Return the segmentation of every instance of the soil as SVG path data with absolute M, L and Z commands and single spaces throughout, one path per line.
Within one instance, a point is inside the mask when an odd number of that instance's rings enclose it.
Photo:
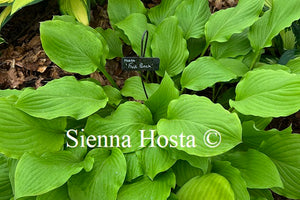
M 21 89 L 25 87 L 32 87 L 37 88 L 52 80 L 68 75 L 73 75 L 78 78 L 91 77 L 99 81 L 104 85 L 109 84 L 105 77 L 96 72 L 88 76 L 83 76 L 66 72 L 50 61 L 42 48 L 39 33 L 39 22 L 52 19 L 53 15 L 60 15 L 57 1 L 49 0 L 45 0 L 40 3 L 22 9 L 14 15 L 10 21 L 2 28 L 1 35 L 8 43 L 0 45 L 0 89 Z M 108 60 L 106 66 L 107 71 L 114 79 L 119 86 L 122 87 L 126 79 L 138 73 L 134 72 L 122 72 L 120 64 L 120 57 L 112 60 Z M 92 7 L 91 18 L 91 27 L 101 27 L 105 29 L 110 27 L 107 11 L 107 5 L 101 6 Z M 268 128 L 277 128 L 281 130 L 291 125 L 295 133 L 300 133 L 300 111 L 292 116 L 274 119 Z M 211 12 L 236 6 L 238 0 L 209 0 Z M 160 0 L 143 0 L 146 7 L 150 8 L 160 3 Z M 123 50 L 124 56 L 133 56 L 134 54 L 130 47 L 124 46 Z M 279 200 L 287 199 L 274 194 L 274 199 Z

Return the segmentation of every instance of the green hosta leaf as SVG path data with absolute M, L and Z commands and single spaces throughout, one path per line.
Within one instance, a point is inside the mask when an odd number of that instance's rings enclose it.
M 246 0 L 240 0 L 238 4 L 235 8 L 231 8 L 224 10 L 219 11 L 213 14 L 209 19 L 205 26 L 206 40 L 208 44 L 214 41 L 219 42 L 225 42 L 230 39 L 231 36 L 235 33 L 240 33 L 246 28 L 252 25 L 258 18 L 262 10 L 264 4 L 264 0 L 254 0 L 250 1 Z
M 241 55 L 246 55 L 251 50 L 251 46 L 249 41 L 248 38 L 248 29 L 244 29 L 246 30 L 241 33 L 233 34 L 227 42 L 221 42 L 223 43 L 217 42 L 213 42 L 211 45 L 211 52 L 213 56 L 214 57 L 218 59 L 223 58 L 231 57 L 235 57 Z
M 142 84 L 141 79 L 139 76 L 134 76 L 129 78 L 125 81 L 124 86 L 121 91 L 121 94 L 126 97 L 132 97 L 136 100 L 147 100 Z M 145 87 L 148 97 L 151 97 L 154 92 L 159 88 L 159 84 L 153 83 L 144 83 L 145 85 Z
M 187 161 L 179 160 L 178 160 L 174 166 L 172 168 L 175 174 L 176 178 L 176 184 L 180 187 L 181 187 L 188 181 L 192 178 L 196 176 L 201 176 L 203 175 L 203 171 L 201 169 L 191 166 Z
M 5 90 L 0 90 L 0 98 L 3 97 L 8 97 L 13 95 L 18 96 L 23 92 L 20 90 L 11 89 L 7 89 Z
M 266 64 L 262 63 L 264 64 L 257 64 L 253 70 L 259 70 L 263 69 L 268 70 L 280 70 L 285 71 L 290 73 L 291 71 L 289 67 L 282 65 L 278 64 L 274 64 L 270 65 Z
M 152 115 L 148 108 L 144 105 L 136 102 L 126 102 L 118 107 L 116 111 L 111 115 L 105 118 L 103 118 L 97 115 L 93 115 L 88 118 L 87 124 L 85 128 L 85 133 L 88 135 L 103 135 L 107 136 L 108 140 L 107 146 L 111 146 L 110 141 L 110 135 L 115 135 L 119 136 L 120 140 L 119 144 L 124 152 L 131 152 L 141 148 L 141 130 L 145 130 L 144 134 L 146 138 L 149 138 L 151 134 L 149 130 L 155 130 L 155 125 L 153 125 Z M 116 140 L 115 138 L 113 146 L 117 146 Z M 146 140 L 144 145 L 146 145 L 151 141 Z M 129 143 L 127 139 L 125 135 L 129 135 Z M 96 142 L 95 146 L 99 146 Z
M 10 4 L 9 6 L 8 6 L 3 10 L 2 11 L 0 14 L 0 30 L 5 24 L 11 17 L 10 15 L 12 7 Z
M 176 181 L 175 176 L 171 171 L 158 175 L 152 182 L 148 177 L 144 176 L 142 179 L 130 184 L 126 184 L 122 186 L 118 194 L 118 200 L 130 200 L 137 199 L 158 200 L 164 200 L 168 198 L 170 194 L 171 188 L 175 188 Z
M 15 176 L 15 197 L 18 198 L 28 196 L 34 196 L 43 194 L 59 187 L 66 183 L 69 178 L 73 175 L 78 173 L 84 168 L 91 168 L 94 159 L 88 158 L 84 161 L 80 161 L 75 157 L 68 151 L 59 151 L 61 152 L 43 154 L 42 156 L 37 156 L 33 154 L 25 153 L 21 158 L 17 165 Z
M 149 32 L 148 40 L 148 44 L 151 44 L 153 34 L 155 30 L 155 26 L 152 25 L 147 23 L 147 19 L 145 15 L 143 14 L 137 13 L 133 13 L 126 18 L 122 21 L 116 24 L 116 25 L 119 29 L 123 30 L 125 34 L 128 38 L 131 44 L 133 50 L 134 50 L 137 55 L 141 56 L 141 39 L 145 31 L 148 30 Z M 145 52 L 145 57 L 151 57 L 151 50 L 150 45 L 147 45 L 146 54 Z
M 226 155 L 226 160 L 230 161 L 232 165 L 240 170 L 242 176 L 246 182 L 248 188 L 256 188 L 261 189 L 275 187 L 282 187 L 282 182 L 279 175 L 278 171 L 275 165 L 269 157 L 262 153 L 253 149 L 250 149 L 246 152 L 237 152 Z
M 64 70 L 85 75 L 95 72 L 98 67 L 102 71 L 106 69 L 104 69 L 107 47 L 101 40 L 104 40 L 100 34 L 96 31 L 91 31 L 94 30 L 90 28 L 78 23 L 79 24 L 58 20 L 50 21 L 42 22 L 40 26 L 41 40 L 44 50 L 51 60 Z
M 183 88 L 187 88 L 192 90 L 199 91 L 212 86 L 218 82 L 225 82 L 236 78 L 244 75 L 248 70 L 247 66 L 240 61 L 235 59 L 225 59 L 217 60 L 212 57 L 201 57 L 189 64 L 184 70 L 181 79 L 181 84 Z
M 85 25 L 89 25 L 90 9 L 87 0 L 59 0 L 59 4 L 61 12 L 66 15 L 70 15 L 75 17 L 78 21 Z
M 177 196 L 175 195 L 177 194 L 172 193 L 171 194 L 168 198 L 167 200 L 178 200 Z
M 292 132 L 292 128 L 291 126 L 288 128 L 282 131 L 275 129 L 267 130 L 269 131 L 260 130 L 256 127 L 253 121 L 247 121 L 242 124 L 243 130 L 243 143 L 247 145 L 248 147 L 257 149 L 259 147 L 263 140 L 265 140 L 271 137 L 272 136 L 282 134 L 291 134 Z
M 160 67 L 157 72 L 160 76 L 164 76 L 165 71 L 172 77 L 180 73 L 184 69 L 186 61 L 188 57 L 188 53 L 186 41 L 183 37 L 181 29 L 178 26 L 178 20 L 174 17 L 169 17 L 162 22 L 156 29 L 155 33 L 154 33 L 151 45 L 152 53 L 152 57 L 160 57 Z
M 168 17 L 173 16 L 177 7 L 182 1 L 180 0 L 162 0 L 160 4 L 150 9 L 148 13 L 148 18 L 149 16 L 150 21 L 156 25 L 160 24 L 164 19 Z
M 78 120 L 86 117 L 92 114 L 98 110 L 105 107 L 108 100 L 103 89 L 99 86 L 92 82 L 86 81 L 78 81 L 72 76 L 64 77 L 60 79 L 54 80 L 50 82 L 46 85 L 37 89 L 36 91 L 32 90 L 25 90 L 20 96 L 16 103 L 16 107 L 33 116 L 46 119 L 51 119 L 63 116 L 70 116 Z
M 133 153 L 125 154 L 124 155 L 126 159 L 127 172 L 126 173 L 126 181 L 130 182 L 134 179 L 138 177 L 143 175 L 143 167 L 141 163 L 141 162 L 136 154 L 136 152 L 131 152 Z
M 103 87 L 104 93 L 105 91 L 107 98 L 108 96 L 108 103 L 111 104 L 115 105 L 119 105 L 122 100 L 122 98 L 121 94 L 119 90 L 109 85 L 107 85 Z
M 111 25 L 113 26 L 117 23 L 123 20 L 131 14 L 133 13 L 137 13 L 146 14 L 147 11 L 143 4 L 140 0 L 108 0 L 108 13 Z
M 255 116 L 247 115 L 243 115 L 239 113 L 238 114 L 241 121 L 242 122 L 252 121 L 255 122 L 255 126 L 257 129 L 264 130 L 271 122 L 273 118 L 271 117 L 267 118 L 263 118 Z
M 300 5 L 298 0 L 290 0 L 288 4 L 284 1 L 280 0 L 273 0 L 273 4 L 271 10 L 267 11 L 250 29 L 249 34 L 249 39 L 253 48 L 257 52 L 264 47 L 268 47 L 272 45 L 272 38 L 274 37 L 282 30 L 286 27 L 291 26 L 292 22 L 300 18 Z
M 283 46 L 285 50 L 291 50 L 295 48 L 296 42 L 296 38 L 292 30 L 282 30 L 280 33 L 281 39 L 282 37 Z
M 186 161 L 192 166 L 196 168 L 197 168 L 201 169 L 204 173 L 207 173 L 210 165 L 210 159 L 206 157 L 202 157 L 191 155 L 183 151 L 178 150 L 173 148 L 171 148 L 168 150 L 172 152 L 172 154 L 176 160 L 182 160 Z
M 300 74 L 300 57 L 293 59 L 288 62 L 287 65 L 291 70 L 291 73 Z
M 235 199 L 238 200 L 250 200 L 250 198 L 249 194 L 247 190 L 247 186 L 245 180 L 243 179 L 239 170 L 233 167 L 232 167 L 230 163 L 225 161 L 226 162 L 220 161 L 216 161 L 213 163 L 213 167 L 212 171 L 221 175 L 226 178 L 229 182 L 235 195 Z
M 167 112 L 168 106 L 171 100 L 176 99 L 179 97 L 179 91 L 175 88 L 174 83 L 167 73 L 166 73 L 159 87 L 153 95 L 146 101 L 145 100 L 145 105 L 149 108 L 152 113 L 154 122 L 158 122 L 160 118 L 164 118 L 167 116 Z
M 12 10 L 11 15 L 13 14 L 22 8 L 26 6 L 35 4 L 43 0 L 14 0 L 12 6 Z
M 0 98 L 0 152 L 4 154 L 9 157 L 18 158 L 25 152 L 34 152 L 40 154 L 47 152 L 59 151 L 62 147 L 64 142 L 64 130 L 66 126 L 66 119 L 45 120 L 32 117 L 25 113 L 15 108 L 16 97 L 10 97 L 8 98 Z
M 234 200 L 235 198 L 234 193 L 229 182 L 223 176 L 214 173 L 208 174 L 207 174 L 201 177 L 198 177 L 200 176 L 195 177 L 189 181 L 177 192 L 178 200 L 196 200 L 200 199 L 211 200 L 219 199 L 226 200 Z
M 230 105 L 236 109 L 243 114 L 247 115 L 251 115 L 263 117 L 272 117 L 287 116 L 296 112 L 300 109 L 300 75 L 292 74 L 285 72 L 281 70 L 276 71 L 272 70 L 255 70 L 247 73 L 242 81 L 240 81 L 236 88 L 236 97 L 235 101 L 230 101 Z
M 7 158 L 4 155 L 0 154 L 0 200 L 6 200 L 13 196 L 12 191 L 11 185 L 9 177 L 9 171 Z
M 262 190 L 264 189 L 248 189 L 249 193 L 251 197 L 251 200 L 274 200 L 274 199 L 270 190 L 266 189 Z
M 207 157 L 223 153 L 229 150 L 241 142 L 241 131 L 242 133 L 240 122 L 237 115 L 233 113 L 230 113 L 221 106 L 222 105 L 212 103 L 208 98 L 188 95 L 182 95 L 177 99 L 172 101 L 169 105 L 168 110 L 167 119 L 161 119 L 158 124 L 158 134 L 168 136 L 168 137 L 175 136 L 177 137 L 177 146 L 174 141 L 170 143 L 174 146 L 178 149 L 182 150 L 190 154 L 200 156 Z M 179 138 L 183 138 L 183 142 L 179 141 Z
M 296 199 L 300 199 L 300 167 L 299 169 L 300 163 L 300 147 L 299 149 L 300 141 L 300 135 L 294 134 L 288 135 L 278 135 L 274 136 L 263 142 L 259 150 L 265 154 L 270 157 L 275 164 L 279 172 L 284 188 L 272 188 L 273 191 L 281 195 L 283 195 L 289 198 Z
M 178 18 L 179 24 L 183 30 L 183 32 L 185 39 L 194 38 L 199 38 L 203 36 L 204 36 L 204 30 L 205 24 L 210 16 L 211 14 L 209 7 L 208 1 L 204 0 L 185 0 L 187 1 L 182 1 L 182 3 L 178 6 L 174 15 Z
M 187 40 L 187 46 L 189 53 L 188 63 L 189 63 L 193 60 L 199 56 L 204 49 L 206 44 L 205 39 L 204 37 L 203 37 L 199 39 L 191 38 Z
M 74 176 L 70 179 L 68 183 L 69 191 L 70 196 L 72 200 L 93 200 L 97 199 L 114 200 L 116 199 L 119 188 L 121 187 L 125 178 L 126 172 L 126 161 L 123 154 L 120 150 L 116 148 L 111 150 L 97 148 L 89 152 L 88 156 L 94 157 L 94 165 L 93 169 L 89 172 L 82 172 Z
M 96 28 L 96 29 L 103 37 L 106 41 L 109 48 L 109 52 L 107 56 L 107 59 L 112 59 L 116 57 L 123 57 L 122 47 L 122 43 L 117 32 L 116 31 L 109 28 L 104 30 L 100 27 Z
M 63 186 L 49 192 L 45 194 L 41 195 L 36 198 L 36 200 L 70 200 L 69 196 L 68 191 L 67 185 L 66 184 L 64 185 Z
M 141 161 L 145 174 L 147 174 L 150 179 L 153 180 L 156 175 L 160 173 L 168 170 L 176 161 L 177 160 L 172 157 L 171 152 L 170 152 L 163 148 L 155 147 L 147 147 L 136 153 L 137 154 Z

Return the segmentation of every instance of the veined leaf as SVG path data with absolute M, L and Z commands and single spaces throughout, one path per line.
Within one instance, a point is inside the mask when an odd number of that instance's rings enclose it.
M 106 41 L 109 48 L 109 53 L 107 57 L 107 59 L 112 59 L 116 57 L 123 57 L 122 47 L 122 43 L 117 32 L 116 31 L 109 28 L 104 30 L 100 27 L 96 28 L 96 29 L 103 37 Z
M 268 47 L 272 45 L 272 39 L 282 30 L 286 27 L 291 26 L 292 22 L 300 18 L 300 5 L 298 0 L 290 0 L 287 5 L 286 1 L 279 0 L 273 0 L 273 4 L 271 10 L 267 11 L 256 23 L 251 26 L 249 33 L 249 39 L 254 50 L 258 52 L 265 47 Z
M 204 30 L 205 24 L 210 16 L 211 14 L 209 7 L 208 1 L 204 0 L 185 0 L 178 6 L 175 12 L 175 15 L 178 19 L 180 27 L 183 29 L 183 34 L 186 40 L 190 38 L 200 38 L 205 35 L 204 34 Z
M 54 80 L 36 90 L 25 90 L 20 96 L 16 103 L 16 107 L 29 114 L 32 116 L 47 119 L 53 119 L 59 117 L 66 116 L 70 116 L 78 120 L 86 117 L 92 114 L 98 110 L 105 107 L 108 100 L 103 89 L 99 86 L 92 82 L 88 81 L 78 81 L 72 76 L 69 76 Z
M 167 112 L 168 106 L 171 100 L 176 99 L 179 97 L 179 92 L 177 88 L 175 88 L 174 83 L 167 73 L 166 73 L 159 87 L 148 100 L 145 101 L 145 105 L 149 108 L 153 116 L 153 119 L 156 124 L 161 118 L 165 118 L 167 116 Z M 160 97 L 164 96 L 164 98 Z
M 119 90 L 109 85 L 107 85 L 103 87 L 104 93 L 105 91 L 107 98 L 108 96 L 108 104 L 110 104 L 118 106 L 122 100 L 122 98 L 121 94 Z
M 251 115 L 263 117 L 272 117 L 287 116 L 296 112 L 300 109 L 300 76 L 295 74 L 291 74 L 280 70 L 276 71 L 272 70 L 257 70 L 255 71 L 251 71 L 247 73 L 242 81 L 240 81 L 236 88 L 236 97 L 235 101 L 230 101 L 230 105 L 236 109 L 243 114 L 247 115 Z
M 176 184 L 180 187 L 181 187 L 192 178 L 196 176 L 201 176 L 204 174 L 202 170 L 198 168 L 191 166 L 187 161 L 179 160 L 178 160 L 172 168 L 173 172 L 174 171 L 176 178 Z
M 180 189 L 177 194 L 178 198 L 178 200 L 196 200 L 200 199 L 211 200 L 219 199 L 226 200 L 235 200 L 234 193 L 228 180 L 222 176 L 214 173 L 210 173 L 205 175 L 201 177 L 199 176 L 195 177 L 189 181 L 182 187 Z
M 206 157 L 201 157 L 193 155 L 191 155 L 183 151 L 178 150 L 174 148 L 170 148 L 167 150 L 171 151 L 172 154 L 176 160 L 182 160 L 186 161 L 192 166 L 196 168 L 202 169 L 203 173 L 207 173 L 209 169 L 211 163 L 210 158 Z
M 291 73 L 300 74 L 300 57 L 290 60 L 287 64 L 287 68 L 288 66 L 291 70 Z
M 285 50 L 291 50 L 295 48 L 296 42 L 296 38 L 292 30 L 282 30 L 280 33 L 281 39 L 282 37 L 283 46 Z
M 141 150 L 137 152 L 136 152 L 143 166 L 144 171 L 147 176 L 153 181 L 156 176 L 156 175 L 167 170 L 172 167 L 172 166 L 176 161 L 177 160 L 172 157 L 171 152 L 170 152 L 163 148 L 155 147 L 146 147 Z
M 121 200 L 146 199 L 149 200 L 164 200 L 168 198 L 170 194 L 171 188 L 175 188 L 176 181 L 174 173 L 170 171 L 166 172 L 159 175 L 152 181 L 147 177 L 145 175 L 142 179 L 130 184 L 126 184 L 122 186 L 118 194 L 117 200 Z
M 148 11 L 148 16 L 151 22 L 156 25 L 160 24 L 164 19 L 174 15 L 175 11 L 177 7 L 182 1 L 180 0 L 162 0 L 160 4 L 152 8 Z
M 143 169 L 142 163 L 141 162 L 136 154 L 136 152 L 131 152 L 133 153 L 124 154 L 126 161 L 127 170 L 126 175 L 126 181 L 130 182 L 135 179 L 143 175 L 144 174 Z
M 7 21 L 9 20 L 12 7 L 11 5 L 7 6 L 0 14 L 0 29 L 4 26 Z
M 0 200 L 6 200 L 13 196 L 12 188 L 11 185 L 9 177 L 9 171 L 7 158 L 4 155 L 0 154 Z
M 201 57 L 189 64 L 184 70 L 181 79 L 181 84 L 183 88 L 187 88 L 192 90 L 199 91 L 211 86 L 218 82 L 223 82 L 231 80 L 244 75 L 248 70 L 247 66 L 240 61 L 235 59 L 225 59 L 217 60 L 212 57 Z
M 258 63 L 253 70 L 259 70 L 263 69 L 268 70 L 280 70 L 285 71 L 290 73 L 291 72 L 290 68 L 284 65 L 276 64 L 269 65 L 269 64 L 262 63 Z
M 276 135 L 263 142 L 258 150 L 270 157 L 275 164 L 279 172 L 281 179 L 283 183 L 283 188 L 272 188 L 273 191 L 288 198 L 295 199 L 300 199 L 300 167 L 299 169 L 300 163 L 300 135 L 296 134 L 291 134 L 287 135 Z
M 88 157 L 83 161 L 78 160 L 77 158 L 73 156 L 71 152 L 67 151 L 59 151 L 61 152 L 49 153 L 44 154 L 41 156 L 37 156 L 33 154 L 25 153 L 21 158 L 17 165 L 15 176 L 15 197 L 17 198 L 29 196 L 34 196 L 43 194 L 57 188 L 61 186 L 73 175 L 79 173 L 84 167 L 86 170 L 91 168 L 94 160 Z
M 243 143 L 247 145 L 248 147 L 257 149 L 263 141 L 275 135 L 290 134 L 292 133 L 292 128 L 291 126 L 286 129 L 282 131 L 275 129 L 267 130 L 269 131 L 260 130 L 256 127 L 253 121 L 246 121 L 248 122 L 243 122 L 242 126 L 243 128 Z
M 252 200 L 274 200 L 272 193 L 269 189 L 248 189 L 251 199 Z
M 36 200 L 70 200 L 69 196 L 68 191 L 67 185 L 66 184 L 62 186 L 45 194 L 38 196 L 37 196 Z
M 119 29 L 123 30 L 125 34 L 128 38 L 131 44 L 132 48 L 138 56 L 141 56 L 141 40 L 143 35 L 146 30 L 148 30 L 149 34 L 148 39 L 148 44 L 151 44 L 153 34 L 155 30 L 155 25 L 153 28 L 153 25 L 147 23 L 147 19 L 145 15 L 140 13 L 133 13 L 123 20 L 115 24 Z M 147 45 L 145 55 L 145 57 L 151 57 L 151 49 L 150 45 Z
M 22 92 L 21 90 L 11 89 L 8 89 L 4 90 L 0 90 L 0 97 L 7 97 L 15 95 L 15 96 L 19 96 Z
M 246 182 L 248 188 L 254 188 L 261 189 L 275 187 L 282 187 L 282 182 L 280 178 L 279 173 L 275 165 L 269 157 L 262 153 L 253 149 L 250 149 L 246 152 L 237 152 L 231 153 L 226 156 L 226 160 L 230 161 L 232 166 L 240 170 L 241 175 Z
M 102 71 L 104 71 L 105 59 L 107 55 L 107 47 L 101 35 L 96 31 L 79 23 L 75 23 L 67 22 L 59 20 L 50 21 L 42 22 L 40 26 L 41 37 L 41 41 L 44 49 L 49 58 L 60 67 L 65 70 L 70 72 L 79 73 L 85 75 L 92 73 L 98 68 Z
M 244 115 L 240 113 L 238 113 L 238 115 L 242 123 L 249 121 L 253 121 L 255 125 L 256 128 L 262 130 L 264 130 L 271 122 L 273 118 L 272 117 L 264 118 L 259 117 L 255 116 L 248 115 Z
M 246 55 L 251 50 L 251 46 L 249 41 L 248 38 L 248 29 L 246 29 L 241 33 L 233 34 L 227 42 L 221 42 L 223 43 L 217 42 L 213 42 L 211 45 L 211 50 L 213 57 L 215 57 L 217 59 L 231 57 L 235 57 L 241 55 Z
M 68 181 L 69 193 L 72 200 L 93 200 L 97 199 L 114 200 L 116 199 L 119 188 L 121 187 L 125 179 L 126 171 L 126 161 L 121 151 L 117 148 L 110 150 L 98 148 L 89 152 L 88 156 L 94 158 L 94 165 L 93 169 L 89 172 L 85 172 L 83 171 L 76 175 L 75 175 Z
M 87 0 L 59 0 L 59 4 L 61 12 L 64 14 L 73 16 L 80 22 L 85 25 L 89 25 L 89 14 L 90 16 L 89 6 Z
M 125 81 L 124 85 L 121 91 L 121 94 L 126 97 L 132 97 L 136 100 L 147 100 L 145 93 L 143 89 L 141 77 L 137 76 L 132 76 L 134 77 L 131 77 L 126 80 Z M 145 87 L 148 97 L 151 97 L 154 92 L 159 88 L 159 84 L 153 83 L 144 83 Z
M 156 29 L 155 33 L 154 33 L 151 45 L 152 53 L 152 57 L 160 57 L 160 67 L 156 74 L 163 76 L 166 71 L 171 77 L 172 77 L 180 73 L 184 69 L 186 60 L 188 59 L 188 53 L 186 41 L 183 37 L 181 29 L 178 26 L 178 20 L 174 17 L 169 17 L 162 22 Z
M 113 26 L 117 23 L 123 20 L 131 14 L 133 13 L 137 13 L 146 14 L 147 11 L 143 4 L 140 0 L 108 0 L 108 9 L 107 9 L 111 25 Z
M 13 14 L 22 8 L 26 6 L 32 5 L 38 3 L 42 1 L 43 0 L 14 0 L 12 6 L 12 10 L 11 15 Z
M 0 152 L 4 154 L 9 157 L 18 158 L 25 152 L 34 152 L 37 154 L 42 154 L 46 152 L 52 152 L 57 151 L 61 149 L 64 143 L 64 130 L 66 126 L 66 120 L 61 118 L 53 120 L 47 120 L 35 118 L 15 108 L 16 97 L 11 97 L 7 98 L 0 98 Z
M 264 4 L 264 0 L 251 0 L 253 1 L 245 0 L 240 0 L 237 6 L 233 8 L 229 8 L 225 10 L 218 11 L 211 16 L 205 26 L 205 32 L 207 44 L 208 44 L 214 41 L 219 42 L 225 42 L 230 39 L 231 36 L 235 33 L 240 33 L 246 28 L 252 25 L 258 18 L 262 10 Z
M 226 161 L 214 161 L 212 167 L 213 165 L 212 171 L 221 175 L 226 178 L 229 182 L 233 191 L 234 191 L 235 197 L 236 200 L 250 200 L 250 198 L 249 194 L 247 190 L 247 186 L 245 180 L 243 179 L 239 170 L 233 167 L 232 167 L 230 163 Z
M 93 115 L 88 118 L 87 124 L 85 128 L 85 133 L 88 135 L 104 135 L 108 137 L 107 145 L 117 145 L 116 140 L 114 140 L 114 144 L 110 144 L 110 136 L 117 135 L 120 139 L 119 145 L 123 152 L 131 152 L 141 148 L 141 134 L 140 130 L 145 130 L 144 137 L 149 138 L 151 134 L 149 130 L 155 130 L 155 125 L 152 125 L 153 123 L 151 112 L 149 110 L 145 105 L 135 102 L 126 102 L 118 107 L 116 111 L 111 115 L 105 118 L 103 118 L 97 115 Z M 130 141 L 126 143 L 126 135 L 130 136 Z M 147 140 L 144 145 L 146 145 L 151 141 Z M 124 146 L 122 148 L 122 142 L 124 142 Z
M 176 148 L 186 152 L 189 154 L 206 157 L 217 155 L 226 152 L 241 142 L 241 131 L 242 133 L 240 122 L 237 115 L 233 113 L 230 113 L 220 105 L 212 103 L 208 98 L 188 95 L 181 95 L 178 99 L 171 101 L 168 108 L 167 119 L 161 119 L 158 124 L 158 135 L 183 137 L 183 144 L 178 143 Z M 174 145 L 177 145 L 173 142 L 170 142 Z

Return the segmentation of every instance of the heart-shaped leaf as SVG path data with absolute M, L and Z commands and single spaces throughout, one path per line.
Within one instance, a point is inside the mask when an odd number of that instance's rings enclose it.
M 240 81 L 236 88 L 236 97 L 235 101 L 230 101 L 230 105 L 236 109 L 243 114 L 247 115 L 251 115 L 263 117 L 272 117 L 287 116 L 296 112 L 300 109 L 300 75 L 293 74 L 280 70 L 262 70 L 249 71 L 244 77 L 242 81 Z
M 78 120 L 86 117 L 92 114 L 98 110 L 105 107 L 108 100 L 102 87 L 92 82 L 88 81 L 77 81 L 74 76 L 63 77 L 63 78 L 54 80 L 36 90 L 25 90 L 20 96 L 16 103 L 16 107 L 29 114 L 32 116 L 47 119 L 53 119 L 59 117 L 66 116 L 70 116 Z
M 231 149 L 241 142 L 241 125 L 237 115 L 233 113 L 230 113 L 220 105 L 212 103 L 208 98 L 188 95 L 181 95 L 178 99 L 171 101 L 168 108 L 167 119 L 161 119 L 158 124 L 158 134 L 172 138 L 177 142 L 169 142 L 178 149 L 186 152 L 190 154 L 205 157 L 221 154 Z

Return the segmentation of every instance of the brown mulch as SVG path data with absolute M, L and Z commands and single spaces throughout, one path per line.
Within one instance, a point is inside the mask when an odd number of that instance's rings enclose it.
M 62 70 L 49 59 L 42 48 L 39 36 L 39 22 L 51 19 L 53 15 L 59 15 L 59 9 L 56 1 L 50 0 L 46 0 L 38 4 L 24 8 L 17 13 L 1 30 L 1 36 L 9 43 L 0 45 L 0 89 L 9 89 L 7 88 L 21 89 L 25 87 L 32 87 L 36 88 L 41 86 L 52 80 L 71 74 Z M 123 85 L 125 80 L 130 76 L 137 75 L 136 72 L 122 72 L 120 65 L 120 57 L 113 60 L 108 60 L 106 68 L 108 72 L 114 79 L 119 86 Z M 278 118 L 273 120 L 269 128 L 277 128 L 281 130 L 293 124 L 293 131 L 300 134 L 300 111 L 298 113 L 286 118 Z M 96 27 L 100 26 L 105 29 L 110 27 L 107 11 L 107 5 L 102 7 L 98 6 L 93 8 L 91 14 L 91 26 Z M 238 0 L 209 0 L 211 12 L 215 12 L 219 10 L 236 6 Z M 104 85 L 109 84 L 105 77 L 96 72 L 89 76 L 99 81 Z M 145 6 L 149 8 L 156 6 L 162 0 L 143 0 Z M 134 55 L 130 47 L 124 46 L 123 51 L 124 55 Z M 275 200 L 284 200 L 285 198 L 274 194 Z M 75 73 L 76 77 L 81 78 L 83 77 Z

